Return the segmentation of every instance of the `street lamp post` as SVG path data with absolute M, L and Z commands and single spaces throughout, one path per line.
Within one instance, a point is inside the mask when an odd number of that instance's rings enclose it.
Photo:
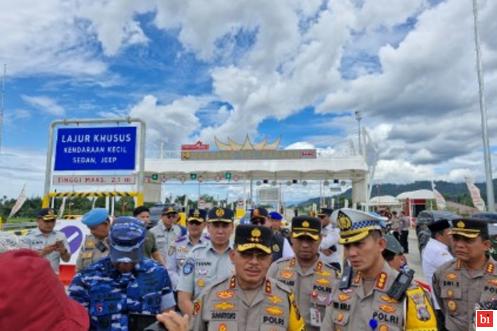
M 361 125 L 362 115 L 360 111 L 355 111 L 355 119 L 357 120 L 358 124 L 358 144 L 359 154 L 362 155 L 362 147 L 361 130 Z
M 477 72 L 479 88 L 479 100 L 481 115 L 481 122 L 485 167 L 486 181 L 487 203 L 488 211 L 493 212 L 495 211 L 495 203 L 493 185 L 491 162 L 487 122 L 487 113 L 484 92 L 484 86 L 483 67 L 481 58 L 480 41 L 478 27 L 478 5 L 477 0 L 473 0 L 474 31 L 475 47 L 476 52 Z

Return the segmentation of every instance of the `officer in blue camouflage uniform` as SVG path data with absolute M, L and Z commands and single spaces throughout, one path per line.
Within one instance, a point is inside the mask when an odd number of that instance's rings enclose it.
M 83 216 L 81 221 L 90 229 L 91 234 L 86 236 L 78 256 L 76 264 L 76 271 L 78 272 L 84 269 L 93 263 L 101 259 L 109 254 L 110 249 L 108 240 L 108 236 L 110 227 L 110 221 L 108 212 L 106 208 L 94 208 Z
M 174 308 L 175 302 L 169 277 L 167 271 L 155 261 L 150 259 L 144 259 L 143 248 L 146 231 L 142 223 L 133 217 L 119 217 L 112 225 L 110 235 L 110 255 L 93 264 L 75 276 L 69 288 L 69 295 L 84 306 L 88 311 L 91 321 L 90 330 L 107 331 L 128 330 L 128 314 L 132 313 L 153 315 Z
M 201 209 L 190 209 L 187 221 L 187 234 L 178 238 L 169 248 L 167 262 L 167 269 L 173 285 L 173 289 L 176 289 L 180 272 L 188 254 L 194 246 L 206 243 L 211 239 L 206 233 L 202 233 L 205 227 L 207 212 Z

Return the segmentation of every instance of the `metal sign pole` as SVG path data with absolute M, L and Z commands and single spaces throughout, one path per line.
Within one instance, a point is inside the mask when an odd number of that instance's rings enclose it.
M 481 116 L 481 121 L 483 145 L 485 168 L 486 181 L 487 203 L 488 211 L 495 212 L 495 203 L 493 185 L 491 161 L 489 142 L 487 122 L 487 112 L 485 100 L 484 87 L 483 65 L 482 64 L 480 48 L 480 42 L 478 26 L 478 5 L 477 0 L 473 0 L 474 33 L 477 67 L 477 72 L 479 88 L 479 100 Z

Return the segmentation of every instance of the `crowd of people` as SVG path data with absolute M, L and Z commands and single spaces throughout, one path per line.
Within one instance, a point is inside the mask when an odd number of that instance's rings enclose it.
M 288 231 L 282 226 L 283 216 L 259 206 L 250 211 L 250 224 L 235 225 L 234 212 L 228 208 L 215 207 L 207 210 L 189 209 L 185 228 L 179 224 L 179 211 L 172 205 L 163 209 L 158 225 L 151 226 L 149 209 L 137 207 L 132 215 L 111 219 L 106 209 L 96 207 L 83 216 L 82 221 L 90 230 L 81 246 L 76 265 L 76 274 L 66 290 L 57 278 L 60 261 L 69 261 L 71 255 L 68 241 L 63 233 L 54 230 L 56 217 L 52 209 L 41 209 L 37 216 L 37 227 L 24 238 L 0 233 L 0 330 L 189 330 L 290 331 L 433 330 L 465 331 L 474 329 L 474 309 L 497 309 L 497 263 L 487 254 L 490 247 L 487 221 L 468 218 L 437 221 L 429 225 L 432 235 L 421 255 L 423 275 L 416 275 L 407 263 L 410 220 L 401 212 L 381 215 L 345 208 L 336 210 L 322 208 L 313 216 L 304 215 L 292 217 Z

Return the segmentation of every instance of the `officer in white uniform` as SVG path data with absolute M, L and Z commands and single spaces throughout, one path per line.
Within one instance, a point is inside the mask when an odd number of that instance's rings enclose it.
M 38 228 L 31 231 L 26 238 L 26 244 L 32 249 L 38 252 L 43 257 L 49 260 L 52 268 L 56 274 L 59 274 L 59 267 L 61 258 L 65 262 L 69 262 L 71 255 L 68 240 L 63 232 L 54 230 L 56 220 L 56 216 L 51 208 L 45 208 L 40 210 L 37 216 L 37 220 Z
M 341 270 L 341 266 L 343 258 L 343 250 L 339 243 L 339 230 L 336 226 L 336 221 L 332 223 L 332 217 L 333 209 L 329 208 L 321 208 L 317 215 L 321 222 L 322 229 L 321 232 L 322 236 L 322 240 L 320 246 L 320 257 L 324 262 L 333 266 L 339 270 Z
M 452 260 L 453 257 L 448 249 L 452 242 L 452 238 L 449 232 L 451 227 L 449 221 L 443 219 L 434 222 L 428 226 L 431 232 L 431 237 L 429 240 L 422 253 L 422 270 L 429 285 L 433 288 L 432 281 L 433 275 L 440 266 Z M 439 322 L 443 322 L 442 314 L 438 303 L 433 296 L 433 302 Z M 439 323 L 439 330 L 445 330 L 443 323 Z

